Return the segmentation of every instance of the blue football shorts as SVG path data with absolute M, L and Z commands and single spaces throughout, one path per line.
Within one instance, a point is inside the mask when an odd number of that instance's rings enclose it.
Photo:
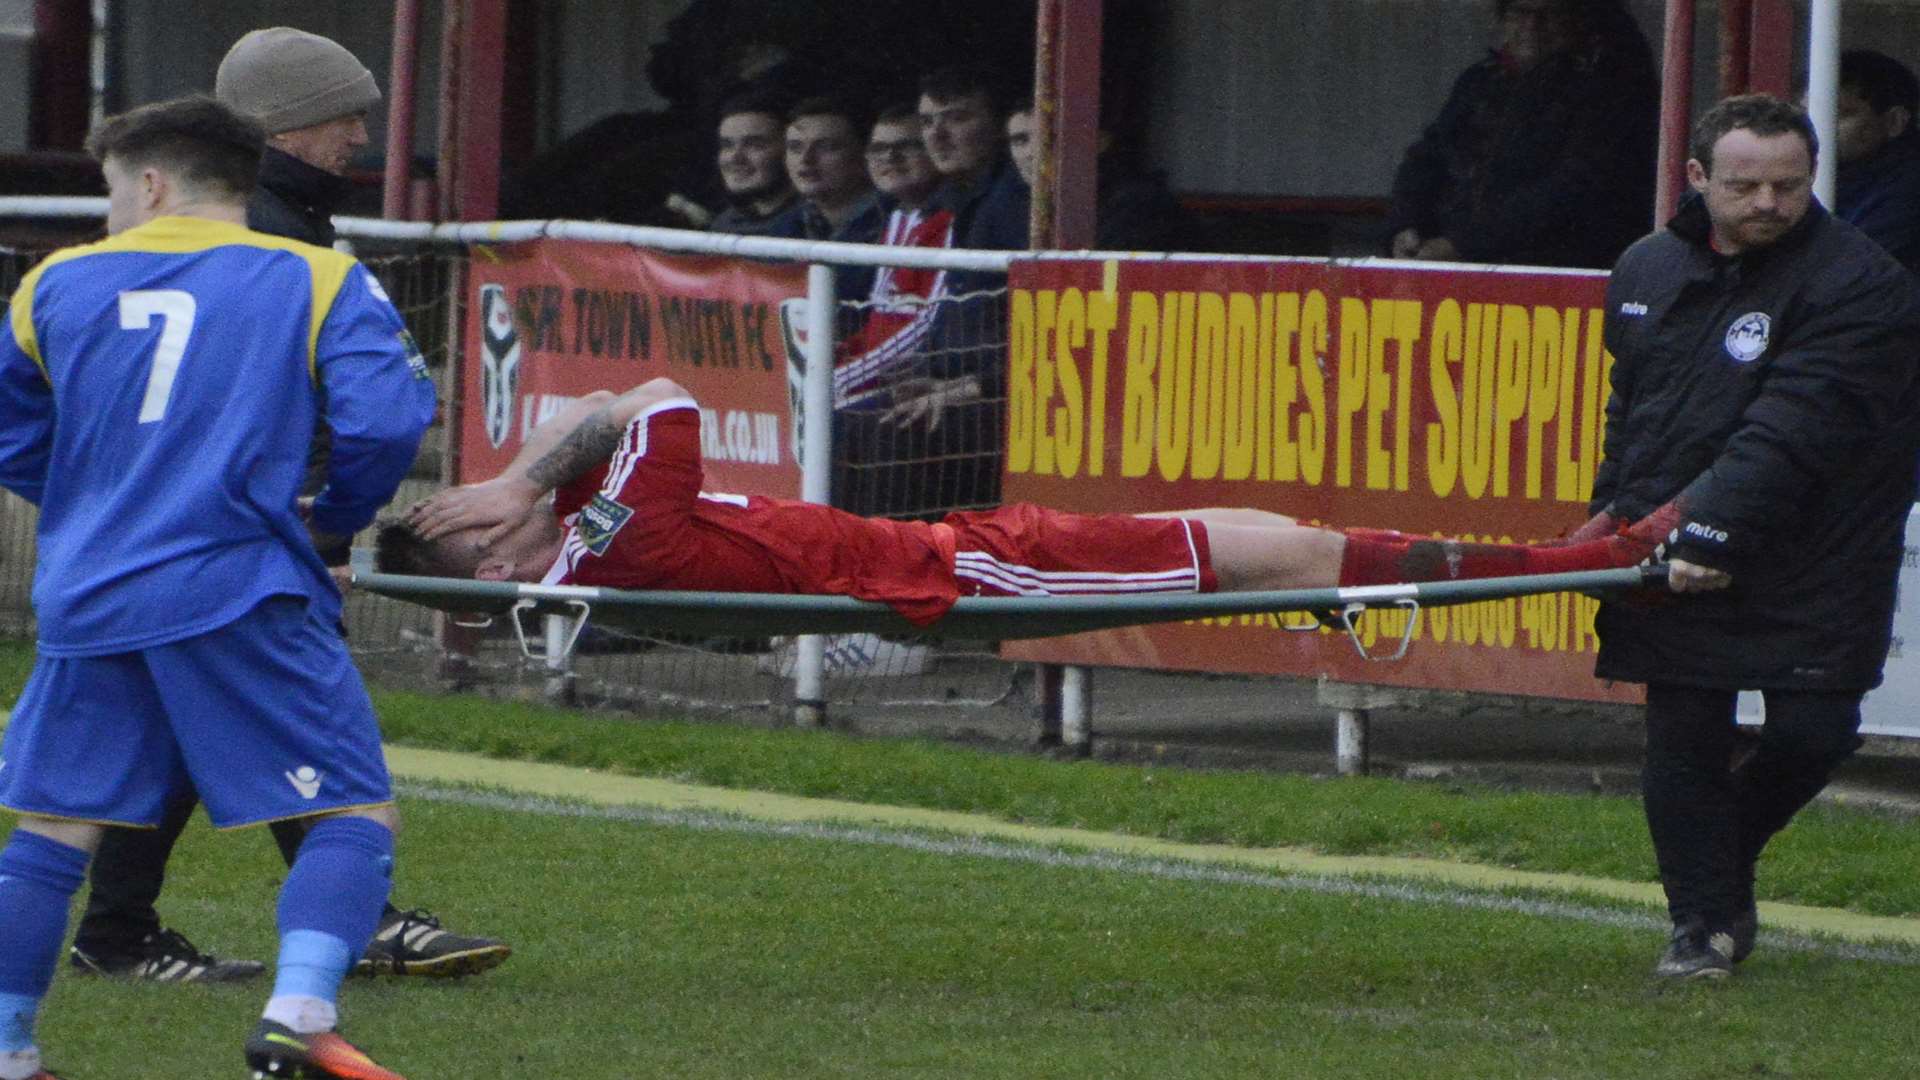
M 336 626 L 311 614 L 303 596 L 271 596 L 236 621 L 208 633 L 139 651 L 102 656 L 39 657 L 0 744 L 0 803 L 18 811 L 66 819 L 136 826 L 155 826 L 175 793 L 195 789 L 215 826 L 226 828 L 392 801 L 391 788 L 370 699 Z

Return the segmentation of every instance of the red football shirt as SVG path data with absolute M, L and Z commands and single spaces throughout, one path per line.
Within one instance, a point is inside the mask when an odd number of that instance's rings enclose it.
M 935 621 L 958 598 L 951 531 L 924 523 L 862 518 L 827 506 L 786 499 L 701 492 L 700 414 L 693 400 L 682 398 L 656 404 L 631 423 L 607 467 L 580 478 L 555 493 L 555 511 L 567 528 L 562 553 L 546 578 L 547 582 L 643 589 L 842 595 L 887 603 L 919 625 Z
M 886 603 L 919 626 L 938 620 L 959 596 L 1066 596 L 1211 591 L 1217 587 L 1205 525 L 1193 520 L 1059 512 L 1025 503 L 950 515 L 940 524 L 859 517 L 827 506 L 786 499 L 702 492 L 698 407 L 689 397 L 653 405 L 630 424 L 609 463 L 555 492 L 555 509 L 566 529 L 562 551 L 545 582 L 638 589 L 840 595 Z

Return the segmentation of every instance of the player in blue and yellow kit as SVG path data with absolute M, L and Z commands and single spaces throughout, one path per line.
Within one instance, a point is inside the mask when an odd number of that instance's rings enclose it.
M 172 793 L 191 783 L 218 827 L 292 818 L 314 820 L 279 898 L 281 949 L 273 994 L 245 1053 L 256 1075 L 393 1079 L 335 1032 L 339 981 L 370 938 L 388 891 L 396 816 L 371 704 L 337 630 L 341 598 L 313 545 L 358 531 L 393 494 L 434 411 L 433 389 L 398 315 L 369 271 L 341 253 L 247 231 L 243 224 L 263 139 L 257 127 L 204 97 L 140 108 L 105 122 L 88 141 L 109 185 L 108 240 L 54 253 L 21 281 L 0 337 L 0 483 L 40 507 L 34 598 L 40 656 L 0 746 L 0 802 L 23 815 L 0 855 L 0 1080 L 46 1077 L 33 1041 L 33 1018 L 54 972 L 69 905 L 104 825 L 152 826 Z M 297 499 L 322 392 L 334 440 L 328 486 L 304 509 Z

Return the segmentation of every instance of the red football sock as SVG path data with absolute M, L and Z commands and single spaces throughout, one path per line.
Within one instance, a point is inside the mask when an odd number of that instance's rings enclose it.
M 1571 572 L 1632 566 L 1644 561 L 1665 540 L 1681 516 L 1677 504 L 1670 503 L 1618 533 L 1573 542 L 1553 541 L 1538 545 L 1488 544 L 1417 537 L 1389 530 L 1359 529 L 1342 530 L 1346 538 L 1338 585 L 1347 586 L 1481 578 Z

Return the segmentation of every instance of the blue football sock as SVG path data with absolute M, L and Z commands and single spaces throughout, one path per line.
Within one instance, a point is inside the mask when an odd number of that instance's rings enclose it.
M 340 984 L 351 964 L 363 951 L 375 931 L 390 889 L 394 842 L 393 834 L 386 826 L 365 817 L 338 817 L 321 820 L 308 831 L 280 894 L 278 917 L 281 945 L 273 995 L 314 997 L 327 1002 L 336 1002 Z
M 31 1049 L 35 1014 L 52 981 L 65 932 L 69 903 L 83 881 L 89 857 L 87 852 L 17 828 L 0 854 L 0 1053 Z

